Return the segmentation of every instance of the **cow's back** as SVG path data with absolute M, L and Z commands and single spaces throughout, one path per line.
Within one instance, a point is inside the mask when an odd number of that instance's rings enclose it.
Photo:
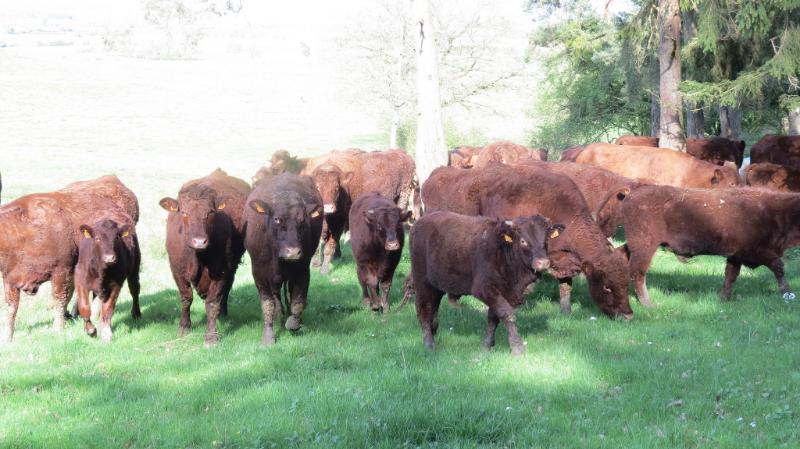
M 761 138 L 751 149 L 751 163 L 760 163 L 767 162 L 800 168 L 800 136 L 790 136 L 768 135 Z

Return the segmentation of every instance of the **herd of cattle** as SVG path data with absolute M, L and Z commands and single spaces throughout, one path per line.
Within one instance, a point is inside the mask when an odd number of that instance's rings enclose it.
M 263 345 L 275 343 L 274 323 L 285 315 L 284 328 L 298 331 L 307 302 L 311 264 L 327 275 L 333 259 L 338 258 L 341 235 L 348 230 L 363 300 L 373 311 L 389 311 L 388 293 L 404 246 L 405 227 L 411 224 L 410 241 L 411 270 L 404 284 L 404 302 L 413 295 L 425 346 L 434 349 L 442 296 L 456 302 L 461 295 L 473 295 L 488 305 L 485 347 L 492 347 L 500 320 L 507 328 L 511 352 L 520 353 L 525 349 L 516 327 L 515 312 L 536 280 L 546 271 L 558 280 L 562 313 L 571 311 L 572 278 L 583 273 L 592 299 L 608 317 L 632 318 L 627 289 L 631 283 L 642 306 L 652 306 L 646 287 L 646 274 L 656 249 L 664 246 L 682 258 L 705 254 L 728 258 L 720 297 L 727 300 L 742 265 L 769 267 L 785 300 L 795 299 L 785 279 L 781 257 L 786 249 L 800 244 L 800 193 L 800 155 L 800 136 L 766 136 L 751 148 L 751 163 L 744 171 L 744 183 L 737 170 L 743 163 L 744 143 L 721 138 L 687 140 L 687 154 L 659 148 L 657 138 L 624 135 L 614 144 L 593 144 L 564 151 L 560 162 L 547 162 L 547 152 L 501 141 L 482 147 L 460 147 L 450 152 L 448 167 L 439 167 L 419 186 L 413 159 L 401 150 L 365 152 L 357 149 L 337 150 L 316 158 L 296 158 L 281 149 L 253 176 L 253 186 L 220 170 L 183 184 L 176 198 L 164 197 L 158 204 L 167 211 L 166 248 L 181 304 L 180 335 L 191 330 L 190 310 L 194 291 L 204 300 L 207 317 L 205 345 L 217 344 L 216 318 L 227 313 L 227 301 L 241 257 L 248 251 L 264 317 Z M 132 316 L 138 319 L 141 257 L 136 231 L 140 208 L 136 196 L 113 175 L 76 183 L 54 192 L 27 195 L 0 207 L 0 261 L 9 318 L 1 338 L 11 340 L 21 291 L 34 295 L 42 283 L 50 281 L 55 302 L 54 329 L 63 331 L 70 299 L 77 292 L 75 313 L 83 317 L 86 334 L 98 334 L 91 320 L 91 297 L 101 299 L 99 334 L 104 342 L 111 340 L 111 317 L 125 281 L 132 297 Z M 620 226 L 625 229 L 626 243 L 616 249 L 608 241 Z

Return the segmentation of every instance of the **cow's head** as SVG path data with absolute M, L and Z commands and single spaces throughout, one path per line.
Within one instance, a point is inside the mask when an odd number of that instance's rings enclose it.
M 182 235 L 187 246 L 196 251 L 203 251 L 208 247 L 213 229 L 215 214 L 225 209 L 227 205 L 225 200 L 217 197 L 216 191 L 207 186 L 195 185 L 180 192 L 177 200 L 167 197 L 160 200 L 161 207 L 170 212 L 177 214 L 180 220 L 179 234 Z
M 396 251 L 401 249 L 401 244 L 398 236 L 402 236 L 404 231 L 403 225 L 411 216 L 411 212 L 403 210 L 397 207 L 386 206 L 369 209 L 364 212 L 364 217 L 373 235 L 373 239 L 380 242 L 386 251 Z
M 547 270 L 550 266 L 550 261 L 547 254 L 547 247 L 549 239 L 558 238 L 565 228 L 562 224 L 551 225 L 550 220 L 538 215 L 526 217 L 520 217 L 513 220 L 498 221 L 494 228 L 494 237 L 499 246 L 507 256 L 507 260 L 516 265 L 521 265 L 533 271 L 540 272 Z
M 718 188 L 733 187 L 741 185 L 741 179 L 735 163 L 727 161 L 720 167 L 715 169 L 710 182 L 712 188 Z
M 628 264 L 626 258 L 618 250 L 607 254 L 602 255 L 596 260 L 583 260 L 581 267 L 586 277 L 591 296 L 602 311 L 611 318 L 619 318 L 630 319 L 634 316 L 630 306 L 628 294 L 629 276 Z
M 93 259 L 103 267 L 113 265 L 117 263 L 117 245 L 122 243 L 123 239 L 129 238 L 132 231 L 131 226 L 127 224 L 119 224 L 113 220 L 107 219 L 98 220 L 93 226 L 82 224 L 79 228 L 84 238 L 90 240 L 92 251 L 91 255 Z
M 252 200 L 247 204 L 251 209 L 264 218 L 267 231 L 277 247 L 279 259 L 286 261 L 297 261 L 303 257 L 303 238 L 310 228 L 313 220 L 322 220 L 322 207 L 317 204 L 306 204 L 296 193 L 277 197 L 274 201 L 268 202 L 257 199 Z
M 323 164 L 316 168 L 312 174 L 316 187 L 320 194 L 323 200 L 324 210 L 325 214 L 335 213 L 337 209 L 337 203 L 342 191 L 349 183 L 352 179 L 354 173 L 350 172 L 344 173 L 338 166 L 331 164 Z

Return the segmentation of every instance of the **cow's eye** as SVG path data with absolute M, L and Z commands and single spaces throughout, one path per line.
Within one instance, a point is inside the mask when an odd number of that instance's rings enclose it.
M 521 239 L 520 242 L 523 247 L 528 247 L 528 243 L 525 239 Z
M 612 289 L 607 286 L 604 285 L 603 287 L 603 291 L 607 293 L 612 293 Z
M 281 222 L 280 218 L 274 218 L 273 220 L 275 224 L 281 224 Z

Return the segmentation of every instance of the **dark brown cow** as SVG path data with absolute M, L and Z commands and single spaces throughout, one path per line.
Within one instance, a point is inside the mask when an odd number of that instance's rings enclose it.
M 727 163 L 721 167 L 711 163 L 699 160 L 687 154 L 668 149 L 637 146 L 606 144 L 590 144 L 576 155 L 574 162 L 593 164 L 629 178 L 643 182 L 680 187 L 715 188 L 724 188 L 740 185 L 739 173 L 733 163 Z
M 750 157 L 753 164 L 767 162 L 799 168 L 800 168 L 800 136 L 790 136 L 768 135 L 758 141 L 751 149 Z
M 765 190 L 740 188 L 719 190 L 697 189 L 682 189 L 666 186 L 645 186 L 630 191 L 624 190 L 614 200 L 621 198 L 622 224 L 626 233 L 626 248 L 629 255 L 631 275 L 638 297 L 642 300 L 650 301 L 646 286 L 646 275 L 654 253 L 659 246 L 667 248 L 680 257 L 689 257 L 700 255 L 718 255 L 727 257 L 725 281 L 719 295 L 723 299 L 730 299 L 732 285 L 737 277 L 743 264 L 751 268 L 765 265 L 773 272 L 786 299 L 795 298 L 784 278 L 782 255 L 786 249 L 800 245 L 800 195 L 770 192 Z
M 771 190 L 787 192 L 800 192 L 800 168 L 770 163 L 758 163 L 752 164 L 745 168 L 744 175 L 747 185 L 767 188 Z
M 472 168 L 474 164 L 475 158 L 482 149 L 484 147 L 468 146 L 459 146 L 450 151 L 448 155 L 448 166 L 465 169 Z
M 112 337 L 111 320 L 119 294 L 126 279 L 133 303 L 131 313 L 135 320 L 141 316 L 139 305 L 139 272 L 141 257 L 134 221 L 124 211 L 103 211 L 92 224 L 84 224 L 79 227 L 84 237 L 79 247 L 79 254 L 75 272 L 75 287 L 80 314 L 83 319 L 86 333 L 93 337 L 98 333 L 91 321 L 91 304 L 89 296 L 90 292 L 101 301 L 100 339 L 105 342 L 110 342 Z
M 187 182 L 181 187 L 177 199 L 165 197 L 158 203 L 168 212 L 166 245 L 171 271 L 179 292 L 181 305 L 181 319 L 178 331 L 179 335 L 184 335 L 192 329 L 190 310 L 193 299 L 193 288 L 204 301 L 207 317 L 207 325 L 204 342 L 207 347 L 217 343 L 219 339 L 216 326 L 217 315 L 227 313 L 227 301 L 239 263 L 244 252 L 243 239 L 244 218 L 243 214 L 245 202 L 250 189 L 247 183 L 240 179 L 229 176 L 218 168 L 208 176 Z
M 0 338 L 10 341 L 13 337 L 16 314 L 19 306 L 20 290 L 33 295 L 44 282 L 51 281 L 54 301 L 54 329 L 62 332 L 64 328 L 67 304 L 72 293 L 74 271 L 78 256 L 78 246 L 83 238 L 78 227 L 101 210 L 120 210 L 130 216 L 135 222 L 138 218 L 138 202 L 134 194 L 115 176 L 105 176 L 90 181 L 76 182 L 58 191 L 27 195 L 7 204 L 0 209 L 0 271 L 3 275 L 6 301 L 8 305 L 7 327 Z
M 482 168 L 492 161 L 514 166 L 522 160 L 532 158 L 538 160 L 546 160 L 546 150 L 543 157 L 542 150 L 537 149 L 533 149 L 507 141 L 501 141 L 486 145 L 478 154 L 474 160 L 473 168 Z
M 482 215 L 501 218 L 510 218 L 532 214 L 540 214 L 567 226 L 564 236 L 548 247 L 548 253 L 552 264 L 550 271 L 560 282 L 561 311 L 568 314 L 571 309 L 571 278 L 582 272 L 586 275 L 591 296 L 603 312 L 612 317 L 622 316 L 628 318 L 632 316 L 627 294 L 628 278 L 626 262 L 622 256 L 614 253 L 602 231 L 593 219 L 584 199 L 576 185 L 568 177 L 530 166 L 510 167 L 494 163 L 482 170 L 460 170 L 448 167 L 437 168 L 422 186 L 422 198 L 428 208 L 445 210 L 470 215 Z
M 658 147 L 659 143 L 659 137 L 649 136 L 624 135 L 619 137 L 615 140 L 614 144 L 619 145 L 645 146 L 650 147 Z
M 309 162 L 310 158 L 299 158 L 291 155 L 287 150 L 282 149 L 274 152 L 269 162 L 260 168 L 252 178 L 252 183 L 256 182 L 265 176 L 280 174 L 286 172 L 298 174 L 302 172 Z
M 744 141 L 737 141 L 722 137 L 712 137 L 708 138 L 686 138 L 686 152 L 696 158 L 722 166 L 726 161 L 735 163 L 738 169 L 742 166 L 744 151 L 746 145 Z M 656 137 L 626 135 L 618 138 L 615 142 L 616 145 L 630 145 L 635 146 L 658 147 L 660 139 Z
M 435 349 L 434 337 L 438 329 L 438 311 L 442 296 L 459 297 L 465 295 L 475 296 L 488 306 L 488 323 L 484 346 L 491 349 L 495 343 L 495 331 L 500 319 L 507 328 L 509 344 L 513 354 L 524 353 L 524 344 L 517 330 L 515 312 L 524 302 L 523 290 L 539 278 L 540 272 L 547 269 L 550 263 L 547 257 L 547 240 L 565 229 L 562 225 L 551 226 L 549 220 L 540 216 L 519 217 L 512 221 L 469 216 L 443 211 L 434 211 L 420 218 L 410 232 L 410 251 L 418 321 L 422 329 L 424 345 L 431 350 Z
M 264 320 L 262 344 L 266 346 L 275 344 L 274 320 L 279 317 L 284 306 L 282 290 L 289 295 L 285 299 L 289 315 L 285 323 L 286 330 L 295 331 L 302 327 L 301 317 L 306 305 L 310 276 L 309 263 L 318 245 L 323 223 L 323 201 L 311 177 L 285 173 L 281 175 L 264 178 L 256 184 L 248 198 L 245 213 L 246 223 L 245 246 L 251 258 L 253 278 L 259 293 Z
M 389 311 L 388 298 L 393 276 L 401 257 L 404 241 L 404 231 L 403 224 L 411 217 L 411 212 L 400 209 L 390 200 L 374 192 L 363 196 L 354 202 L 349 214 L 350 232 L 350 241 L 357 268 L 358 279 L 362 289 L 362 296 L 364 303 L 373 309 L 385 313 Z

